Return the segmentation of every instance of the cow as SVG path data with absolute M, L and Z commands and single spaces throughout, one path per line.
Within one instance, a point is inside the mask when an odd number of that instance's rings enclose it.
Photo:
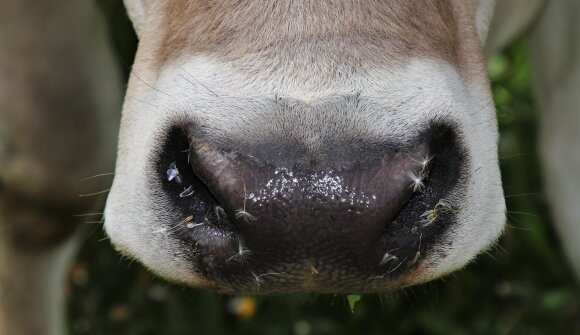
M 561 237 L 572 263 L 579 270 L 580 250 L 574 241 L 580 233 L 577 224 L 579 118 L 575 88 L 580 86 L 580 65 L 574 56 L 580 31 L 574 20 L 580 9 L 575 1 L 503 1 L 494 8 L 494 0 L 356 1 L 172 1 L 125 0 L 140 41 L 123 105 L 114 181 L 105 207 L 105 230 L 120 253 L 140 261 L 153 272 L 173 282 L 229 293 L 346 292 L 380 292 L 423 283 L 461 268 L 496 241 L 505 224 L 505 207 L 497 156 L 497 123 L 485 63 L 485 50 L 495 51 L 535 21 L 533 51 L 540 106 L 544 112 L 542 144 L 548 188 Z M 94 204 L 81 197 L 78 180 L 113 165 L 121 85 L 100 19 L 92 3 L 54 0 L 41 4 L 24 1 L 0 4 L 0 11 L 14 14 L 0 19 L 0 63 L 3 67 L 0 91 L 0 334 L 61 334 L 63 301 L 57 290 L 78 243 L 78 230 L 70 212 L 89 212 Z

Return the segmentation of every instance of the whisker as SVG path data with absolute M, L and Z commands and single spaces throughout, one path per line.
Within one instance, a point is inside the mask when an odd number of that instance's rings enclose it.
M 116 173 L 101 173 L 103 174 L 99 174 L 84 178 L 80 180 L 81 182 L 100 177 L 113 175 Z
M 392 273 L 398 269 L 407 259 L 408 258 L 406 258 L 402 260 L 398 265 L 391 269 L 386 273 L 382 275 L 377 276 L 378 278 L 383 279 L 388 275 Z
M 106 189 L 108 190 L 105 190 L 97 192 L 85 194 L 80 194 L 79 197 L 87 197 L 94 196 L 102 194 L 104 194 L 110 191 L 110 189 Z
M 103 215 L 105 213 L 88 213 L 84 214 L 78 214 L 72 216 L 74 217 L 86 217 L 99 215 Z
M 153 107 L 159 108 L 159 106 L 154 104 L 138 98 L 136 98 L 132 96 L 128 96 L 124 99 L 129 99 L 133 100 L 149 105 Z
M 506 213 L 506 215 L 509 219 L 514 221 L 514 222 L 523 226 L 525 225 L 520 221 L 508 213 Z M 507 221 L 506 219 L 506 223 L 509 223 L 508 219 Z M 511 225 L 507 225 L 509 226 L 513 226 L 513 224 Z
M 489 251 L 488 250 L 484 250 L 483 253 L 491 258 L 494 262 L 499 263 L 498 259 Z
M 492 103 L 494 102 L 495 97 L 492 93 L 492 96 L 487 103 L 476 112 L 475 113 L 471 113 L 469 114 L 473 116 L 478 114 L 485 109 Z
M 528 228 L 517 226 L 512 224 L 508 222 L 507 224 L 506 222 L 506 226 L 510 228 L 511 229 L 519 231 L 532 231 L 533 229 L 528 227 Z M 511 217 L 509 218 L 515 221 L 515 219 Z
M 494 247 L 497 250 L 501 253 L 505 255 L 509 254 L 508 253 L 508 252 L 503 246 L 498 243 L 496 243 Z
M 214 96 L 219 97 L 219 95 L 212 90 L 197 79 L 190 73 L 186 70 L 183 68 L 181 68 L 184 72 L 188 74 L 193 80 L 203 87 L 214 95 Z M 182 75 L 180 75 L 182 78 L 194 86 L 195 86 L 194 83 L 193 83 Z
M 536 193 L 525 193 L 521 194 L 517 194 L 509 195 L 504 196 L 504 198 L 521 197 L 528 196 L 533 196 L 538 194 Z
M 167 96 L 172 97 L 171 95 L 158 89 L 145 81 L 141 78 L 132 70 L 130 70 L 130 75 L 134 76 L 140 81 L 147 86 L 152 89 Z
M 486 108 L 491 104 L 494 103 L 494 97 L 492 96 L 493 97 L 489 99 L 489 101 L 478 111 L 480 112 Z
M 508 159 L 524 156 L 527 154 L 525 153 L 520 153 L 516 154 L 503 156 L 501 156 L 498 158 L 499 160 Z
M 532 213 L 527 212 L 513 211 L 507 211 L 507 213 L 512 214 L 517 214 L 527 216 L 538 218 L 540 217 L 539 215 Z

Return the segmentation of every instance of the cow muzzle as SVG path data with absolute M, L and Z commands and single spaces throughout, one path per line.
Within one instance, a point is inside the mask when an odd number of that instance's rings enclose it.
M 453 227 L 456 212 L 460 206 L 457 195 L 464 172 L 466 158 L 453 125 L 432 124 L 412 140 L 401 143 L 352 143 L 332 150 L 310 151 L 299 145 L 273 143 L 254 146 L 214 141 L 198 135 L 192 126 L 170 127 L 164 140 L 154 154 L 153 195 L 171 206 L 159 210 L 164 213 L 163 230 L 182 241 L 195 269 L 219 290 L 227 292 L 285 292 L 300 291 L 333 292 L 374 291 L 401 284 L 419 265 L 443 235 Z

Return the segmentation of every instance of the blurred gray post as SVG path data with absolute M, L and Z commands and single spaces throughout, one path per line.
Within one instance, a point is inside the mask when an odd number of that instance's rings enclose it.
M 122 92 L 117 65 L 112 55 L 109 39 L 95 3 L 87 0 L 0 0 L 0 334 L 32 334 L 67 334 L 64 318 L 65 307 L 64 290 L 69 266 L 78 244 L 76 238 L 80 220 L 72 215 L 94 210 L 98 199 L 79 198 L 78 194 L 107 188 L 106 183 L 91 183 L 92 189 L 88 189 L 79 180 L 85 177 L 113 170 Z
M 542 160 L 545 188 L 556 227 L 566 255 L 579 281 L 580 279 L 580 0 L 510 0 L 497 2 L 495 14 L 489 36 L 490 40 L 487 46 L 487 54 L 491 55 L 496 52 L 524 32 L 531 29 L 528 37 L 531 54 L 536 98 L 541 115 L 540 120 L 540 155 Z
M 553 0 L 547 4 L 537 24 L 531 32 L 530 45 L 533 64 L 534 82 L 538 105 L 541 112 L 540 149 L 544 171 L 545 186 L 557 230 L 569 261 L 580 281 L 580 0 Z

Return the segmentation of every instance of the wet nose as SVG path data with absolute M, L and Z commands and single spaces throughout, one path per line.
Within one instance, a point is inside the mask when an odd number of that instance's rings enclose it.
M 248 157 L 237 155 L 229 159 L 216 153 L 204 157 L 201 163 L 206 169 L 203 173 L 209 188 L 234 217 L 242 238 L 251 250 L 272 262 L 284 260 L 294 261 L 303 258 L 317 258 L 332 253 L 323 249 L 333 246 L 354 254 L 361 253 L 355 251 L 376 242 L 386 223 L 391 221 L 409 199 L 414 191 L 419 191 L 428 170 L 417 157 L 427 157 L 426 153 L 422 154 L 399 152 L 384 158 L 361 163 L 345 163 L 319 170 L 314 166 L 275 167 Z
M 207 276 L 244 287 L 243 276 L 259 277 L 260 273 L 280 277 L 272 282 L 287 287 L 289 282 L 334 282 L 347 286 L 349 281 L 367 280 L 398 269 L 397 264 L 409 263 L 402 270 L 416 263 L 422 251 L 422 239 L 430 233 L 437 233 L 430 226 L 429 210 L 434 211 L 459 176 L 458 161 L 461 155 L 455 144 L 453 130 L 437 128 L 423 134 L 410 144 L 402 145 L 398 143 L 354 150 L 353 154 L 340 156 L 329 154 L 307 157 L 291 153 L 288 158 L 271 158 L 272 148 L 249 151 L 219 147 L 193 138 L 180 129 L 171 130 L 157 164 L 157 173 L 162 181 L 163 196 L 175 205 L 172 232 L 191 245 L 195 260 Z M 441 216 L 452 214 L 451 205 L 446 204 L 448 209 Z

